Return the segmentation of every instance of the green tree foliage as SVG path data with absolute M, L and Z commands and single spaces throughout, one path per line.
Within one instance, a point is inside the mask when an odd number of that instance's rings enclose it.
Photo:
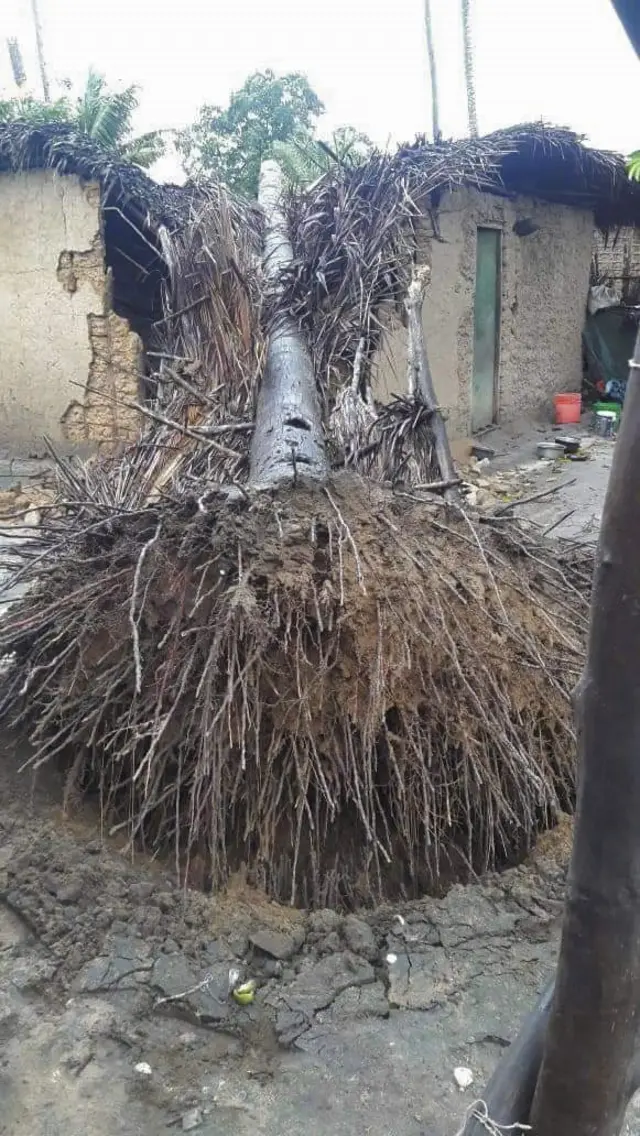
M 630 178 L 637 181 L 640 181 L 640 150 L 632 153 L 628 159 L 627 170 Z
M 41 125 L 49 123 L 70 122 L 73 114 L 72 107 L 68 99 L 63 97 L 48 103 L 31 96 L 26 96 L 4 100 L 0 99 L 0 124 L 22 121 L 26 121 L 35 125 Z
M 302 187 L 311 183 L 337 163 L 344 168 L 354 167 L 365 161 L 372 153 L 373 145 L 367 136 L 351 127 L 340 127 L 335 130 L 327 143 L 307 135 L 299 136 L 288 142 L 278 142 L 273 145 L 273 156 L 279 163 L 288 182 L 293 185 Z
M 324 107 L 304 75 L 296 73 L 277 76 L 270 70 L 252 74 L 238 91 L 233 93 L 226 108 L 209 105 L 202 107 L 194 125 L 181 133 L 177 143 L 187 171 L 192 176 L 217 175 L 233 189 L 250 197 L 257 196 L 259 173 L 262 161 L 272 156 L 277 144 L 305 143 L 313 138 L 315 127 Z
M 135 85 L 119 91 L 110 89 L 103 75 L 90 69 L 82 92 L 75 100 L 66 95 L 49 103 L 30 97 L 0 101 L 0 123 L 25 121 L 38 125 L 50 123 L 66 123 L 95 140 L 104 149 L 117 155 L 121 158 L 147 168 L 162 156 L 165 150 L 165 141 L 162 132 L 156 131 L 139 136 L 133 134 L 132 121 L 139 104 L 139 91 Z

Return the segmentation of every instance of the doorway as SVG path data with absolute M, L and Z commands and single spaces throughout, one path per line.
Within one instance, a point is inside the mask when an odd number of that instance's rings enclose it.
M 471 417 L 473 433 L 496 423 L 497 405 L 501 293 L 501 229 L 478 227 L 477 232 L 475 296 L 474 305 L 474 339 Z

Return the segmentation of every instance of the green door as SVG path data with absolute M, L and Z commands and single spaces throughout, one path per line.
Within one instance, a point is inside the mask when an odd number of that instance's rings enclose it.
M 476 276 L 474 314 L 474 344 L 472 398 L 472 428 L 474 432 L 492 424 L 496 419 L 498 352 L 500 328 L 500 297 L 501 233 L 499 229 L 477 228 Z

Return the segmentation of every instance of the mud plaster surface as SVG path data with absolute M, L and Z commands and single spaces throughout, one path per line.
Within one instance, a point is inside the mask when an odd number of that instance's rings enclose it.
M 11 1136 L 156 1136 L 162 1131 L 193 1130 L 208 1136 L 296 1136 L 310 1128 L 321 1136 L 415 1136 L 456 1131 L 465 1108 L 477 1093 L 551 973 L 555 962 L 570 822 L 543 837 L 530 864 L 471 886 L 454 888 L 444 900 L 429 900 L 344 918 L 329 910 L 305 916 L 268 902 L 237 882 L 221 900 L 175 889 L 169 868 L 139 858 L 133 865 L 113 841 L 100 841 L 90 808 L 64 820 L 56 803 L 61 790 L 54 775 L 46 775 L 32 795 L 14 744 L 5 738 L 0 767 L 0 1131 Z M 244 1009 L 226 997 L 230 965 L 259 981 L 256 1003 Z M 464 1094 L 454 1084 L 453 1069 L 460 1064 L 472 1069 L 475 1084 Z M 627 1132 L 640 1132 L 640 1117 L 632 1110 Z
M 112 310 L 111 281 L 106 270 L 98 183 L 85 183 L 74 177 L 33 170 L 15 174 L 3 173 L 0 179 L 0 244 L 4 252 L 0 268 L 0 316 L 2 351 L 0 358 L 0 441 L 21 456 L 45 453 L 43 434 L 65 449 L 84 447 L 112 448 L 114 439 L 128 440 L 136 436 L 139 425 L 137 412 L 122 403 L 138 401 L 141 344 L 137 335 Z

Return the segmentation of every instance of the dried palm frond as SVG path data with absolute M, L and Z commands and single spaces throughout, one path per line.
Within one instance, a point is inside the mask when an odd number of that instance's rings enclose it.
M 402 482 L 410 485 L 438 481 L 442 474 L 437 461 L 432 423 L 432 413 L 418 396 L 393 396 L 389 404 L 380 409 L 375 424 L 375 435 L 378 440 L 377 457 L 377 466 L 381 479 L 393 483 Z

